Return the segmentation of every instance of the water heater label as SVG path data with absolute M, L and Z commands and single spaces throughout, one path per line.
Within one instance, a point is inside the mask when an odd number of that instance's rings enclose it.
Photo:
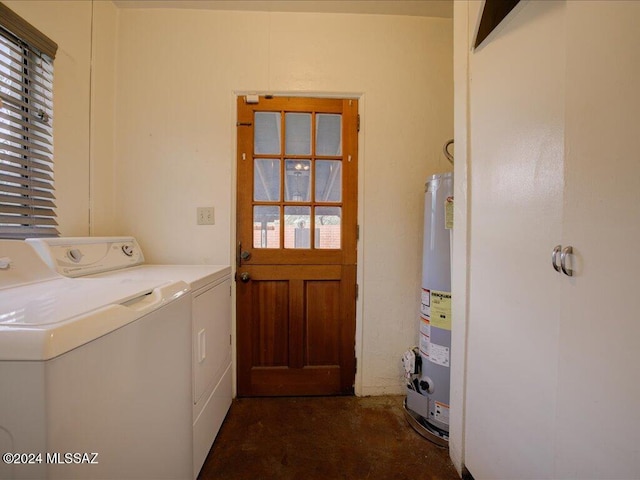
M 430 337 L 430 322 L 428 318 L 422 317 L 420 319 L 420 333 L 427 336 L 428 337 Z
M 429 358 L 430 346 L 430 326 L 428 318 L 420 317 L 420 344 L 419 346 L 421 354 Z
M 453 227 L 454 204 L 454 200 L 452 196 L 447 196 L 445 203 L 445 229 L 452 229 Z
M 430 342 L 429 358 L 430 362 L 437 364 L 442 366 L 449 367 L 449 354 L 450 350 L 449 347 L 444 346 Z
M 430 317 L 430 290 L 426 289 L 423 288 L 421 294 L 421 303 L 420 310 L 422 315 L 428 318 Z
M 420 354 L 426 357 L 430 357 L 430 352 L 431 346 L 429 337 L 422 334 L 420 336 L 420 343 L 419 347 L 420 351 Z
M 451 292 L 435 291 L 431 291 L 431 316 L 430 318 L 432 327 L 451 331 Z
M 449 426 L 449 405 L 439 402 L 435 402 L 435 407 L 434 416 L 436 420 L 445 424 Z

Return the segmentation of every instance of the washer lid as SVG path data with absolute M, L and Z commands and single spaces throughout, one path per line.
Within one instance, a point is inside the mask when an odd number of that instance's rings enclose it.
M 81 279 L 57 278 L 52 280 L 0 290 L 0 360 L 47 360 L 93 340 L 142 317 L 176 299 L 190 290 L 185 282 L 161 282 L 157 280 L 134 280 L 119 278 Z
M 125 304 L 134 299 L 151 294 L 155 289 L 171 282 L 148 279 L 142 280 L 133 280 L 122 278 L 105 278 L 100 280 L 59 278 L 54 280 L 8 289 L 0 290 L 0 326 L 43 326 L 62 322 L 93 311 L 110 304 Z

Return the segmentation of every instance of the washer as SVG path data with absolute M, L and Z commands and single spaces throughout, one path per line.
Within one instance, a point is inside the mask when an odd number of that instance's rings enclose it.
M 136 239 L 132 237 L 70 237 L 65 238 L 31 239 L 27 240 L 38 252 L 50 268 L 63 275 L 85 279 L 104 278 L 119 279 L 123 281 L 183 281 L 190 287 L 192 302 L 192 343 L 193 357 L 191 373 L 192 385 L 193 473 L 197 477 L 231 404 L 232 396 L 231 340 L 231 294 L 230 265 L 144 265 L 144 255 Z
M 78 479 L 93 478 L 192 479 L 191 380 L 183 374 L 191 366 L 191 302 L 188 284 L 147 279 L 127 280 L 112 278 L 94 280 L 66 278 L 51 271 L 27 242 L 0 239 L 0 452 L 14 454 L 13 460 L 0 462 L 0 479 Z

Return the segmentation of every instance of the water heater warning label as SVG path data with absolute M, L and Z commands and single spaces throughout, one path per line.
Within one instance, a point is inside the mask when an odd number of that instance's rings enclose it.
M 445 424 L 449 426 L 449 406 L 440 402 L 435 402 L 435 407 L 434 416 L 436 420 Z
M 423 356 L 429 357 L 430 347 L 430 327 L 428 318 L 420 317 L 420 342 L 419 347 L 420 351 Z
M 430 294 L 430 290 L 426 289 L 423 288 L 421 294 L 421 303 L 420 310 L 422 315 L 428 318 L 430 317 L 430 301 L 431 303 Z
M 445 229 L 453 229 L 454 202 L 454 198 L 451 196 L 447 196 L 445 203 Z
M 419 349 L 422 356 L 428 357 L 430 356 L 430 352 L 431 346 L 430 339 L 429 337 L 422 334 L 420 336 L 420 340 Z
M 449 362 L 450 350 L 448 347 L 436 344 L 432 342 L 430 343 L 429 358 L 430 362 L 437 364 L 442 366 L 449 367 Z
M 445 330 L 451 330 L 451 292 L 435 291 L 432 290 L 430 295 L 431 313 L 431 327 L 438 328 Z
M 421 317 L 420 320 L 420 333 L 428 337 L 430 337 L 430 323 L 428 318 Z

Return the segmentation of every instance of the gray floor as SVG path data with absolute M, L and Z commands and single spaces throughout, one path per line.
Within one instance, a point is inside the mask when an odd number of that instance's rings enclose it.
M 300 397 L 235 399 L 199 476 L 199 480 L 222 479 L 401 479 L 423 480 L 459 478 L 449 459 L 448 450 L 437 446 L 424 439 L 407 424 L 402 409 L 403 396 L 384 396 L 380 397 Z

